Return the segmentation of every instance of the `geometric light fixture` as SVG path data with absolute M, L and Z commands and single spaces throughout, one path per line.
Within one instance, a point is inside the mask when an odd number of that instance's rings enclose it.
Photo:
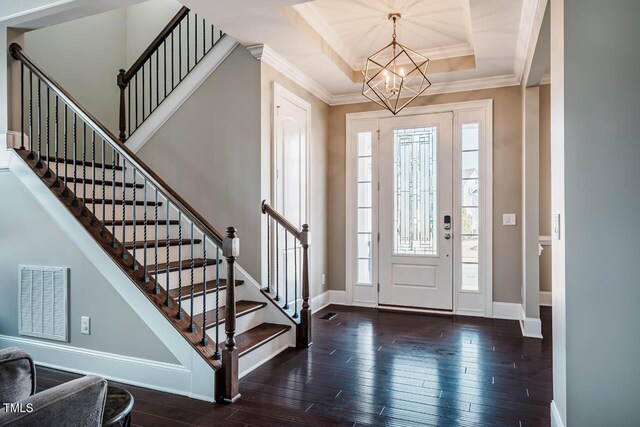
M 399 43 L 396 39 L 396 21 L 401 18 L 400 13 L 390 13 L 387 18 L 393 22 L 393 29 L 392 42 L 369 57 L 362 71 L 364 77 L 362 94 L 372 101 L 386 108 L 395 115 L 431 86 L 431 84 L 426 75 L 429 59 Z

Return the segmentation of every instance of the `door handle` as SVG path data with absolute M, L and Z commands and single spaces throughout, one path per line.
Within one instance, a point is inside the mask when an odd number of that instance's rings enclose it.
M 450 230 L 451 228 L 451 216 L 449 215 L 445 215 L 444 218 L 444 229 L 446 230 Z
M 452 235 L 449 233 L 445 233 L 444 238 L 445 236 L 446 241 L 447 240 L 451 239 Z

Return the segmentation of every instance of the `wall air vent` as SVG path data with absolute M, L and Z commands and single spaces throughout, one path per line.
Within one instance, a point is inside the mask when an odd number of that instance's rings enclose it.
M 60 341 L 68 341 L 68 313 L 69 309 L 68 296 L 68 269 L 56 267 L 24 266 L 19 266 L 19 334 L 24 335 Z

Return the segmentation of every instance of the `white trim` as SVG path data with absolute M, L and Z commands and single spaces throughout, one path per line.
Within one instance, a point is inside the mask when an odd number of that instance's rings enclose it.
M 520 83 L 526 80 L 529 73 L 543 20 L 547 3 L 548 0 L 529 0 L 523 2 L 521 13 L 518 35 L 516 41 L 516 48 L 514 60 L 514 73 Z
M 542 75 L 542 76 L 539 83 L 540 86 L 550 84 L 551 82 L 551 77 L 550 73 L 546 73 Z
M 226 34 L 213 48 L 186 76 L 167 96 L 149 116 L 135 131 L 126 142 L 127 147 L 136 154 L 151 138 L 172 116 L 225 60 L 228 57 L 238 44 L 234 39 Z
M 521 306 L 521 317 L 520 324 L 523 337 L 537 338 L 542 339 L 543 337 L 541 331 L 541 320 L 538 318 L 532 318 L 526 317 L 525 311 L 523 306 Z
M 550 236 L 539 236 L 539 244 L 543 246 L 551 246 L 552 244 L 552 237 Z
M 493 99 L 480 100 L 423 106 L 409 107 L 403 110 L 398 116 L 407 116 L 448 112 L 454 112 L 454 123 L 458 114 L 469 111 L 480 110 L 484 113 L 481 123 L 484 133 L 480 154 L 481 158 L 482 188 L 481 213 L 483 233 L 483 251 L 484 255 L 481 267 L 482 276 L 480 293 L 484 294 L 483 313 L 475 311 L 475 307 L 468 307 L 460 310 L 460 314 L 482 315 L 488 317 L 493 317 L 493 227 L 492 223 L 493 211 Z M 355 245 L 353 237 L 357 225 L 354 223 L 355 207 L 353 203 L 355 196 L 352 182 L 356 172 L 354 159 L 356 154 L 351 139 L 354 131 L 360 123 L 364 125 L 367 120 L 379 120 L 393 115 L 387 110 L 375 110 L 371 111 L 346 114 L 345 150 L 346 154 L 346 192 L 345 199 L 346 231 L 345 235 L 346 261 L 345 275 L 346 295 L 346 304 L 351 305 L 377 306 L 378 301 L 354 301 L 355 272 L 352 261 Z M 458 306 L 457 295 L 460 291 L 454 286 L 454 297 L 453 312 L 458 314 Z M 376 243 L 374 239 L 374 259 L 376 255 Z M 365 125 L 371 127 L 370 123 Z
M 335 290 L 330 290 L 330 298 L 331 304 L 342 305 L 347 305 L 346 302 L 346 293 L 345 291 Z
M 24 350 L 32 356 L 36 364 L 54 369 L 64 370 L 86 375 L 98 375 L 113 381 L 196 398 L 211 401 L 209 397 L 191 393 L 192 372 L 181 365 L 80 348 L 68 345 L 42 341 L 35 339 L 0 335 L 0 348 L 18 347 Z
M 328 290 L 312 298 L 310 302 L 311 312 L 313 313 L 317 312 L 321 310 L 332 303 L 331 300 L 331 291 Z
M 539 305 L 542 306 L 552 306 L 552 292 L 550 291 L 540 291 L 539 294 Z
M 50 9 L 67 4 L 67 3 L 71 3 L 75 0 L 59 0 L 59 1 L 46 4 L 28 9 L 23 10 L 13 14 L 1 18 L 0 22 L 6 22 L 20 17 L 27 16 L 32 14 Z
M 299 86 L 307 90 L 326 103 L 331 105 L 331 101 L 332 95 L 320 85 L 268 46 L 264 44 L 253 45 L 246 47 L 249 51 L 256 59 L 265 63 L 281 73 Z
M 512 320 L 516 320 L 520 321 L 522 316 L 522 304 L 517 303 L 493 302 L 493 318 L 500 319 Z
M 555 403 L 555 400 L 552 400 L 550 406 L 551 423 L 551 427 L 565 427 L 561 417 L 558 409 Z

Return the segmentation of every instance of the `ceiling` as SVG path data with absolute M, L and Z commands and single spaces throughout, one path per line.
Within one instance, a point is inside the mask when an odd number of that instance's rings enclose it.
M 303 85 L 328 103 L 335 104 L 362 101 L 360 93 L 362 84 L 360 71 L 368 56 L 391 42 L 392 25 L 387 18 L 390 12 L 400 12 L 403 16 L 398 22 L 398 42 L 430 58 L 428 74 L 433 85 L 426 93 L 434 93 L 513 85 L 521 83 L 527 59 L 533 49 L 544 11 L 545 0 L 317 0 L 313 1 L 293 0 L 180 0 L 185 4 L 215 23 L 258 56 L 295 76 Z

